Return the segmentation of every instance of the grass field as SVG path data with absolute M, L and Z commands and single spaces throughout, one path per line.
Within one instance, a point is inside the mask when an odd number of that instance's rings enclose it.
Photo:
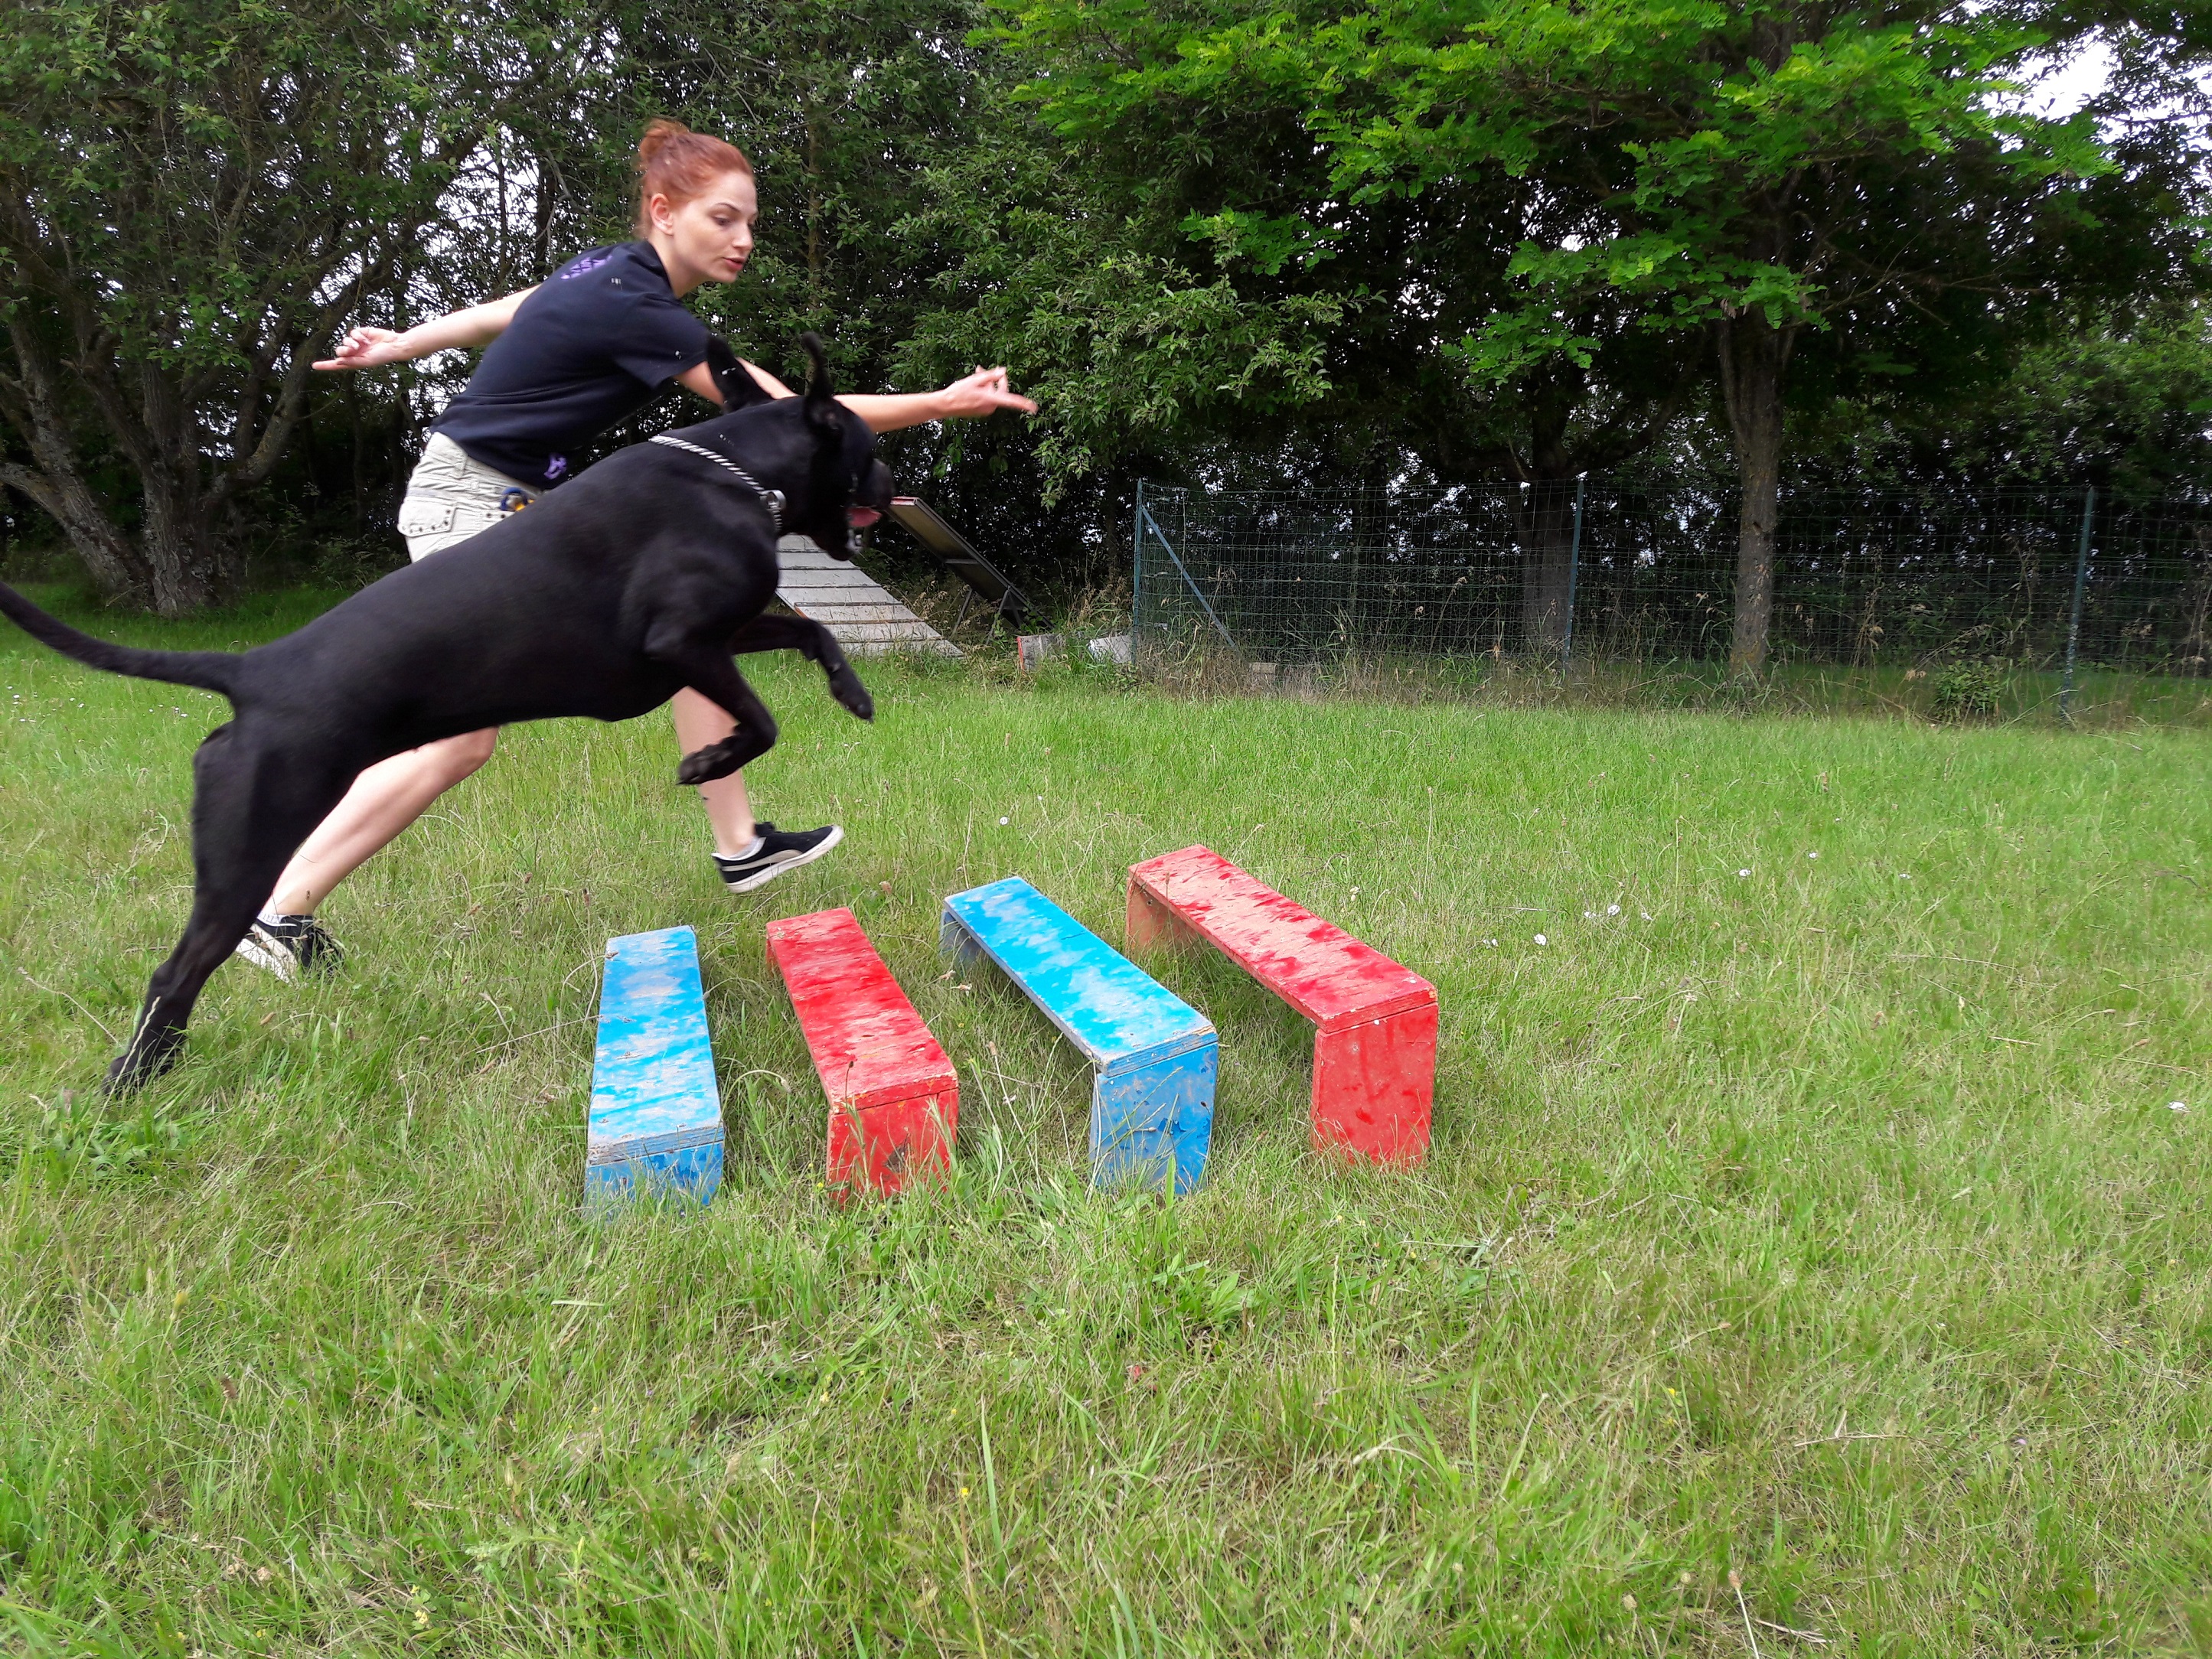
M 185 1065 L 137 1106 L 104 1108 L 88 1095 L 186 908 L 185 764 L 217 702 L 85 672 L 0 637 L 0 1136 L 6 1146 L 0 1261 L 0 1644 L 24 1652 L 144 1654 L 2183 1653 L 2212 1651 L 2212 1221 L 2204 1206 L 2212 1108 L 2212 748 L 2201 732 L 1934 729 L 1899 722 L 1171 698 L 1076 674 L 1007 690 L 963 669 L 875 668 L 876 726 L 849 721 L 798 665 L 762 671 L 787 740 L 752 775 L 763 812 L 848 826 L 845 849 L 745 902 L 718 890 L 665 722 L 531 727 L 325 908 L 352 955 L 340 977 L 292 989 L 234 964 L 212 981 Z M 939 977 L 938 897 L 1018 871 L 1115 939 L 1127 864 L 1201 840 L 1435 979 L 1444 1013 L 1433 1157 L 1417 1171 L 1337 1169 L 1306 1151 L 1306 1028 L 1221 963 L 1182 958 L 1159 970 L 1223 1030 L 1223 1083 L 1209 1182 L 1182 1203 L 1093 1195 L 1082 1178 L 1087 1073 L 1008 988 Z M 817 1182 L 824 1107 L 762 941 L 767 919 L 842 902 L 855 908 L 962 1070 L 960 1174 L 945 1193 L 841 1211 Z M 728 1176 L 711 1210 L 588 1224 L 577 1212 L 598 960 L 607 935 L 684 921 L 699 929 L 730 1130 Z M 193 627 L 100 624 L 141 639 L 218 644 L 297 620 L 296 605 Z

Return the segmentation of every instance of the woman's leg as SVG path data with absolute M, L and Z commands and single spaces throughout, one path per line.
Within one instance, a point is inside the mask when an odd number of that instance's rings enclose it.
M 755 821 L 741 772 L 698 787 L 713 828 L 717 869 L 726 886 L 734 892 L 750 892 L 784 873 L 825 855 L 842 841 L 842 827 L 832 825 L 801 831 L 784 831 Z M 671 705 L 680 750 L 686 755 L 724 739 L 735 729 L 732 717 L 706 696 L 687 687 L 677 692 Z
M 446 739 L 389 757 L 360 774 L 343 799 L 293 855 L 274 888 L 269 908 L 280 915 L 310 915 L 335 886 L 417 818 L 438 796 L 481 768 L 494 752 L 498 733 L 495 727 Z
M 710 820 L 717 854 L 726 857 L 739 857 L 748 851 L 756 839 L 754 821 L 742 771 L 697 787 Z M 734 730 L 735 720 L 702 694 L 687 687 L 677 690 L 671 706 L 681 753 L 688 754 L 720 741 Z
M 496 728 L 459 735 L 389 757 L 358 775 L 343 799 L 290 857 L 261 916 L 238 947 L 239 954 L 286 979 L 335 965 L 341 952 L 312 913 L 349 874 L 415 821 L 440 794 L 477 771 L 495 751 Z M 537 491 L 476 462 L 443 434 L 433 432 L 412 474 L 398 516 L 398 527 L 416 562 L 461 544 L 537 497 Z

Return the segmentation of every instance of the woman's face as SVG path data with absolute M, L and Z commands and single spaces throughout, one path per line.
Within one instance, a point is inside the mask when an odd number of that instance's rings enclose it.
M 681 295 L 705 282 L 732 282 L 742 272 L 753 246 L 752 224 L 757 210 L 753 178 L 734 169 L 714 181 L 707 190 L 678 207 L 664 195 L 655 194 L 647 204 L 654 245 L 662 258 L 673 289 Z

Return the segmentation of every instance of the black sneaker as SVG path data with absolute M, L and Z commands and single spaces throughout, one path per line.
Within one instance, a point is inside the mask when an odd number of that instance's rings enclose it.
M 713 860 L 730 891 L 746 892 L 759 888 L 781 874 L 824 856 L 842 841 L 842 829 L 834 825 L 801 832 L 779 832 L 771 823 L 757 820 L 755 826 L 760 844 L 751 854 L 738 859 L 715 854 Z
M 337 968 L 343 955 L 339 946 L 313 915 L 283 915 L 272 922 L 258 918 L 235 947 L 235 954 L 289 982 L 303 975 L 323 974 Z

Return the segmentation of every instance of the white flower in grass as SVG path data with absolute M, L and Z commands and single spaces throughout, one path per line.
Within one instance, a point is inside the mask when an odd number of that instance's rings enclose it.
M 1583 914 L 1583 920 L 1595 920 L 1595 911 L 1585 910 Z
M 1010 823 L 1010 817 L 1002 816 L 998 822 L 1001 827 L 1007 826 Z
M 1651 914 L 1646 910 L 1639 912 L 1641 919 L 1646 921 L 1650 921 L 1653 920 Z
M 1747 878 L 1752 872 L 1749 868 L 1740 868 L 1737 873 L 1740 878 Z
M 1621 908 L 1618 903 L 1609 904 L 1605 914 L 1609 916 L 1618 916 L 1621 912 Z
M 1534 936 L 1534 943 L 1539 946 L 1546 946 L 1548 942 L 1546 935 L 1539 933 Z
M 2170 1103 L 2168 1108 L 2170 1111 L 2179 1113 L 2186 1113 L 2191 1109 L 2185 1102 L 2177 1100 Z

